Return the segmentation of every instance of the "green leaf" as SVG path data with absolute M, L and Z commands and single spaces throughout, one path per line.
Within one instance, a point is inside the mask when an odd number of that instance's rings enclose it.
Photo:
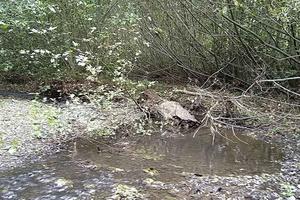
M 9 25 L 2 22 L 0 22 L 0 29 L 3 31 L 8 31 L 9 27 Z

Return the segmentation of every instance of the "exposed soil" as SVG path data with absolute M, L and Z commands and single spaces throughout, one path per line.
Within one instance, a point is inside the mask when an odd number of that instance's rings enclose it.
M 105 136 L 110 135 L 124 124 L 132 123 L 135 119 L 140 119 L 142 115 L 138 110 L 133 102 L 127 100 L 123 102 L 115 103 L 100 107 L 98 104 L 79 104 L 75 103 L 67 104 L 47 104 L 35 101 L 11 98 L 2 98 L 0 101 L 0 107 L 1 111 L 0 116 L 0 171 L 22 165 L 27 160 L 37 161 L 46 154 L 59 151 L 62 144 L 75 138 L 91 134 L 98 134 L 98 136 Z M 159 183 L 154 181 L 150 184 L 144 184 L 142 188 L 138 188 L 141 193 L 148 193 L 151 191 L 164 191 L 167 199 L 287 199 L 291 200 L 296 199 L 300 199 L 300 136 L 299 129 L 293 129 L 284 133 L 280 131 L 275 132 L 266 130 L 253 132 L 249 131 L 244 133 L 250 136 L 269 143 L 276 144 L 282 151 L 284 155 L 284 159 L 281 163 L 281 171 L 273 174 L 241 175 L 210 175 L 190 173 L 185 174 L 183 180 L 175 184 Z
M 104 108 L 94 104 L 78 104 L 74 103 L 66 104 L 46 104 L 39 101 L 23 99 L 23 95 L 18 94 L 20 98 L 16 100 L 14 93 L 14 98 L 9 97 L 0 99 L 0 107 L 1 111 L 0 116 L 0 170 L 2 170 L 20 165 L 26 160 L 30 160 L 35 161 L 42 156 L 46 154 L 51 154 L 60 150 L 64 143 L 78 137 L 101 136 L 110 136 L 115 134 L 114 132 L 120 125 L 131 123 L 142 116 L 135 107 L 133 102 L 113 103 L 108 105 Z M 130 118 L 127 117 L 129 114 Z

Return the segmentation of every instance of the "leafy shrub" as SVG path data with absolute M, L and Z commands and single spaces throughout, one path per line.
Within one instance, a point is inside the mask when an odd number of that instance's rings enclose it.
M 15 75 L 46 79 L 63 78 L 67 76 L 75 76 L 84 74 L 91 75 L 90 79 L 101 73 L 108 75 L 116 75 L 126 68 L 131 68 L 137 50 L 135 42 L 135 38 L 140 37 L 137 27 L 137 23 L 139 19 L 135 12 L 133 5 L 129 2 L 122 2 L 106 0 L 102 1 L 92 0 L 22 0 L 18 1 L 9 1 L 1 2 L 0 15 L 1 54 L 0 59 L 0 72 L 6 76 L 13 74 Z
M 60 79 L 70 77 L 75 77 L 94 79 L 102 75 L 123 79 L 124 74 L 134 71 L 145 77 L 156 77 L 165 74 L 164 78 L 185 77 L 190 77 L 202 80 L 212 79 L 216 77 L 220 80 L 232 83 L 236 82 L 248 87 L 257 79 L 276 78 L 299 76 L 300 56 L 300 30 L 298 25 L 300 5 L 298 0 L 262 1 L 223 0 L 216 1 L 204 0 L 165 0 L 141 1 L 131 0 L 127 1 L 109 0 L 10 0 L 0 2 L 0 78 L 15 77 L 47 79 Z

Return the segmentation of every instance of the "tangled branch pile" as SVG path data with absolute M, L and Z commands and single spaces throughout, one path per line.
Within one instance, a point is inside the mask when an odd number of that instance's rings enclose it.
M 234 131 L 236 129 L 246 129 L 254 131 L 266 130 L 270 133 L 283 133 L 287 131 L 299 132 L 300 128 L 299 126 L 300 118 L 300 103 L 286 103 L 285 101 L 275 100 L 271 97 L 264 97 L 256 95 L 247 94 L 235 95 L 222 90 L 218 91 L 213 91 L 206 89 L 202 89 L 198 87 L 187 90 L 175 90 L 176 93 L 180 93 L 190 97 L 193 96 L 191 109 L 195 115 L 200 115 L 201 121 L 201 127 L 197 130 L 204 126 L 208 126 L 213 134 L 221 134 L 218 130 L 222 127 L 230 128 Z M 202 112 L 196 109 L 201 108 Z

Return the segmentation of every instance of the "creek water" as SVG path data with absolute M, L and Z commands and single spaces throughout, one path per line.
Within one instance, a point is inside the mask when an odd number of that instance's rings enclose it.
M 264 173 L 274 174 L 280 171 L 280 161 L 282 157 L 281 151 L 274 146 L 243 135 L 235 136 L 231 134 L 216 137 L 213 143 L 210 131 L 205 130 L 193 137 L 193 134 L 173 137 L 164 137 L 160 135 L 137 137 L 129 140 L 120 141 L 114 145 L 109 145 L 94 141 L 79 140 L 71 144 L 69 149 L 58 154 L 53 155 L 37 163 L 29 164 L 0 173 L 0 199 L 33 199 L 38 200 L 47 199 L 109 199 L 116 190 L 118 185 L 124 185 L 133 186 L 144 193 L 148 194 L 150 199 L 163 199 L 170 188 L 164 186 L 175 186 L 189 176 L 197 176 L 218 175 L 222 176 L 237 175 L 258 175 Z M 149 181 L 159 186 L 147 188 Z

